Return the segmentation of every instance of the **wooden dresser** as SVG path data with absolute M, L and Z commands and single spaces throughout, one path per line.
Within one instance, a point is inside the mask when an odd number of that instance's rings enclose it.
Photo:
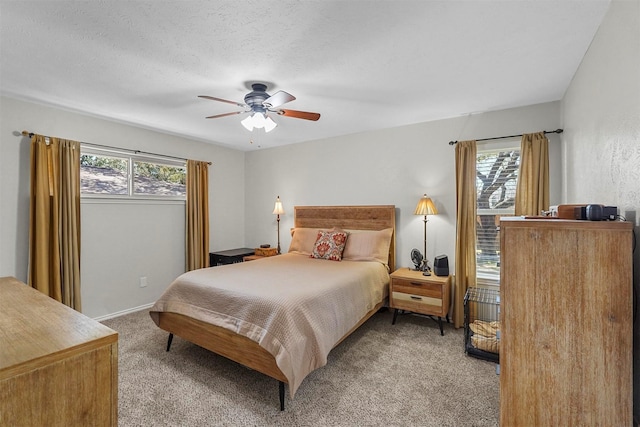
M 632 261 L 632 223 L 624 222 L 511 218 L 500 222 L 501 260 L 500 426 L 632 426 Z
M 0 426 L 117 426 L 118 350 L 117 346 L 118 336 L 116 332 L 47 296 L 12 277 L 0 278 Z

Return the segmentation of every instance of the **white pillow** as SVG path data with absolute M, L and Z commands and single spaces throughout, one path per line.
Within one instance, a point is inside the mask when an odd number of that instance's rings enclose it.
M 311 255 L 320 230 L 316 228 L 294 228 L 291 230 L 292 238 L 288 253 L 296 253 L 306 255 Z
M 389 248 L 391 243 L 393 232 L 392 228 L 381 230 L 346 230 L 350 233 L 347 240 L 342 259 L 346 261 L 378 261 L 383 264 L 388 265 Z

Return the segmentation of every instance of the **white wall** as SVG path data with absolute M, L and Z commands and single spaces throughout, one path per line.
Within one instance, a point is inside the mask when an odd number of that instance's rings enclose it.
M 293 226 L 293 205 L 347 205 L 392 204 L 397 208 L 397 257 L 399 266 L 410 266 L 410 249 L 423 247 L 423 217 L 412 215 L 418 201 L 424 192 L 433 199 L 440 215 L 430 216 L 427 226 L 427 252 L 429 261 L 439 254 L 448 254 L 450 267 L 454 268 L 455 228 L 455 176 L 454 147 L 449 145 L 448 141 L 500 136 L 556 129 L 560 127 L 560 103 L 555 102 L 526 107 L 480 114 L 322 140 L 246 153 L 246 242 L 249 247 L 262 243 L 276 244 L 276 217 L 271 214 L 276 196 L 280 195 L 287 213 L 281 218 L 281 239 L 283 252 L 287 251 L 290 241 L 289 229 Z M 560 202 L 561 186 L 560 159 L 561 148 L 559 136 L 554 134 L 550 136 L 551 164 L 551 204 Z
M 150 202 L 114 203 L 91 199 L 82 201 L 81 208 L 81 281 L 83 313 L 95 317 L 107 315 L 145 305 L 155 301 L 170 282 L 185 270 L 185 202 L 173 203 Z M 141 277 L 146 277 L 148 285 L 143 288 L 139 287 Z
M 626 211 L 635 212 L 640 206 L 640 3 L 636 0 L 627 0 L 613 2 L 563 100 L 562 111 L 565 130 L 563 137 L 565 148 L 565 160 L 564 165 L 566 202 L 571 203 L 601 203 L 619 206 L 622 214 Z
M 190 140 L 71 112 L 5 97 L 0 97 L 0 265 L 0 276 L 14 276 L 23 281 L 27 281 L 29 201 L 29 139 L 18 134 L 24 130 L 70 139 L 212 162 L 210 169 L 210 246 L 212 250 L 244 246 L 244 153 L 219 146 Z M 184 271 L 184 205 L 127 203 L 108 204 L 83 201 L 81 207 L 81 268 L 83 312 L 91 317 L 99 317 L 127 310 L 153 302 L 175 277 Z M 148 277 L 148 287 L 139 288 L 139 276 Z
M 614 0 L 596 35 L 562 102 L 562 110 L 564 129 L 564 146 L 565 202 L 570 203 L 597 203 L 618 206 L 621 214 L 634 223 L 636 236 L 640 235 L 640 130 L 640 0 Z M 634 327 L 634 415 L 640 420 L 640 322 L 636 319 Z M 640 263 L 640 251 L 636 250 L 634 256 L 635 279 L 634 284 L 636 290 L 640 288 L 638 274 Z

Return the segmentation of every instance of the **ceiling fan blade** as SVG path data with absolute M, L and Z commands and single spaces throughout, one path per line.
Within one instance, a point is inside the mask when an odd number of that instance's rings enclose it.
M 276 112 L 280 115 L 284 115 L 284 116 L 316 121 L 320 118 L 320 114 L 318 113 L 299 111 L 295 110 L 281 109 Z
M 223 117 L 245 113 L 245 111 L 239 111 L 237 112 L 233 112 L 216 115 L 205 117 L 208 119 L 220 118 Z
M 263 105 L 268 108 L 276 108 L 284 104 L 292 101 L 296 99 L 294 96 L 284 91 L 279 91 L 263 101 Z
M 245 107 L 247 106 L 243 103 L 240 103 L 223 99 L 210 96 L 201 95 L 197 96 L 201 98 L 222 102 L 223 102 L 239 106 L 240 107 Z

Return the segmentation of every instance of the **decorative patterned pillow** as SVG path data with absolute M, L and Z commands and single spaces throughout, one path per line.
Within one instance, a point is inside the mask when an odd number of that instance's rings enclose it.
M 328 231 L 320 230 L 318 232 L 316 241 L 310 257 L 320 259 L 324 259 L 336 261 L 341 261 L 343 252 L 347 241 L 348 233 L 340 230 L 332 230 Z

